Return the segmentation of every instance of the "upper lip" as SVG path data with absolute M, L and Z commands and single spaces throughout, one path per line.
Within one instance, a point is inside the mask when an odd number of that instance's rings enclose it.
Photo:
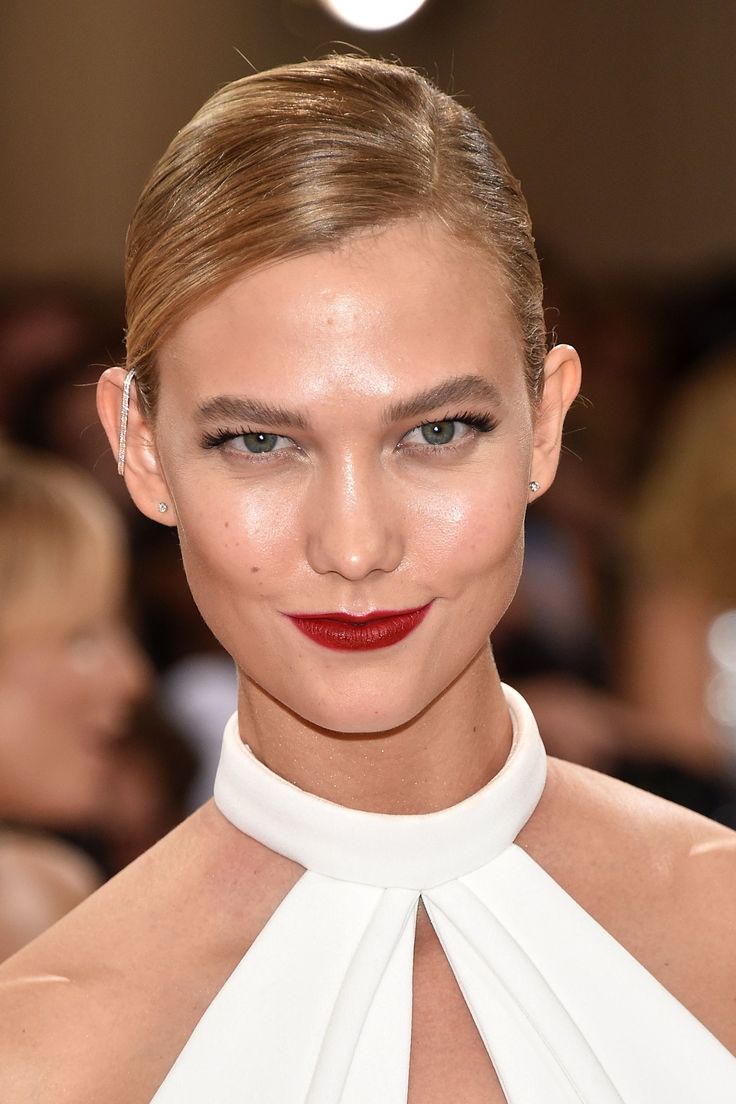
M 341 622 L 362 623 L 416 613 L 425 608 L 428 603 L 423 604 L 425 605 L 397 610 L 374 610 L 367 613 L 355 613 L 347 611 L 290 613 L 289 617 L 305 620 L 328 620 Z

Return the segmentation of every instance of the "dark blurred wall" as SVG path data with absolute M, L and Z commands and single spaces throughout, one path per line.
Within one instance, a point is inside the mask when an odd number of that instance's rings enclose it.
M 478 108 L 524 183 L 539 235 L 589 275 L 678 273 L 736 257 L 736 84 L 733 56 L 736 43 L 736 4 L 731 0 L 619 0 L 435 0 L 412 22 L 379 37 L 349 30 L 320 13 L 306 0 L 4 0 L 0 36 L 0 86 L 4 116 L 0 277 L 70 276 L 112 287 L 119 281 L 125 224 L 147 170 L 173 133 L 216 85 L 249 71 L 238 49 L 258 68 L 322 53 L 333 40 L 346 40 L 373 53 L 394 54 L 423 67 Z

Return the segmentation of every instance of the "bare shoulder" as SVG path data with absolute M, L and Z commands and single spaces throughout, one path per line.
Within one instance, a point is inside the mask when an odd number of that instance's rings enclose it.
M 520 842 L 552 876 L 735 1054 L 736 1046 L 736 832 L 670 802 L 589 769 L 550 758 L 547 786 L 539 807 L 539 817 L 531 820 Z
M 102 879 L 96 866 L 83 852 L 59 839 L 39 832 L 7 830 L 0 833 L 0 961 L 6 958 L 62 917 L 98 888 Z
M 148 1102 L 203 1011 L 266 920 L 299 875 L 300 869 L 233 829 L 210 803 L 37 939 L 0 966 L 0 1022 L 4 1023 L 0 1048 L 0 1098 L 4 1104 L 71 1102 L 105 1099 L 106 1104 Z
M 674 803 L 596 771 L 560 760 L 550 759 L 548 793 L 562 814 L 560 818 L 567 832 L 578 832 L 583 829 L 600 863 L 608 853 L 609 863 L 649 872 L 652 882 L 670 893 L 678 887 L 708 889 L 708 898 L 701 898 L 700 904 L 715 903 L 714 893 L 722 905 L 736 905 L 732 875 L 736 866 L 736 831 Z

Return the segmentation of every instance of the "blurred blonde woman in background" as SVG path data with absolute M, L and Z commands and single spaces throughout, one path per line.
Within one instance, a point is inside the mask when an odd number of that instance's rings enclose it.
M 736 753 L 736 474 L 736 350 L 730 350 L 704 366 L 673 402 L 651 470 L 645 482 L 635 516 L 630 605 L 623 654 L 622 686 L 625 696 L 656 722 L 648 751 L 695 775 L 717 777 L 732 768 Z
M 115 511 L 89 477 L 58 460 L 0 445 L 0 958 L 11 954 L 75 906 L 99 885 L 101 876 L 87 856 L 47 830 L 83 829 L 101 821 L 116 767 L 113 749 L 124 728 L 130 707 L 144 691 L 148 678 L 147 666 L 120 616 L 126 576 L 123 530 Z

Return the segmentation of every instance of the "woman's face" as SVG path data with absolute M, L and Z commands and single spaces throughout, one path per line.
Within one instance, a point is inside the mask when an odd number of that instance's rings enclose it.
M 245 276 L 187 319 L 162 348 L 155 444 L 179 531 L 186 572 L 200 611 L 246 677 L 294 713 L 319 726 L 343 732 L 383 731 L 410 720 L 463 672 L 482 648 L 512 598 L 520 572 L 529 480 L 545 478 L 534 470 L 534 416 L 525 381 L 521 343 L 505 296 L 490 265 L 434 227 L 409 223 L 354 240 L 337 251 L 313 253 Z M 409 635 L 390 646 L 367 650 L 329 650 L 297 628 L 288 615 L 409 610 L 428 606 L 425 617 Z
M 103 815 L 115 777 L 116 760 L 111 753 L 114 740 L 122 735 L 131 704 L 144 693 L 150 675 L 146 663 L 110 601 L 104 600 L 98 590 L 86 606 L 82 595 L 74 614 L 45 625 L 41 616 L 0 645 L 0 817 L 53 827 L 86 826 Z

